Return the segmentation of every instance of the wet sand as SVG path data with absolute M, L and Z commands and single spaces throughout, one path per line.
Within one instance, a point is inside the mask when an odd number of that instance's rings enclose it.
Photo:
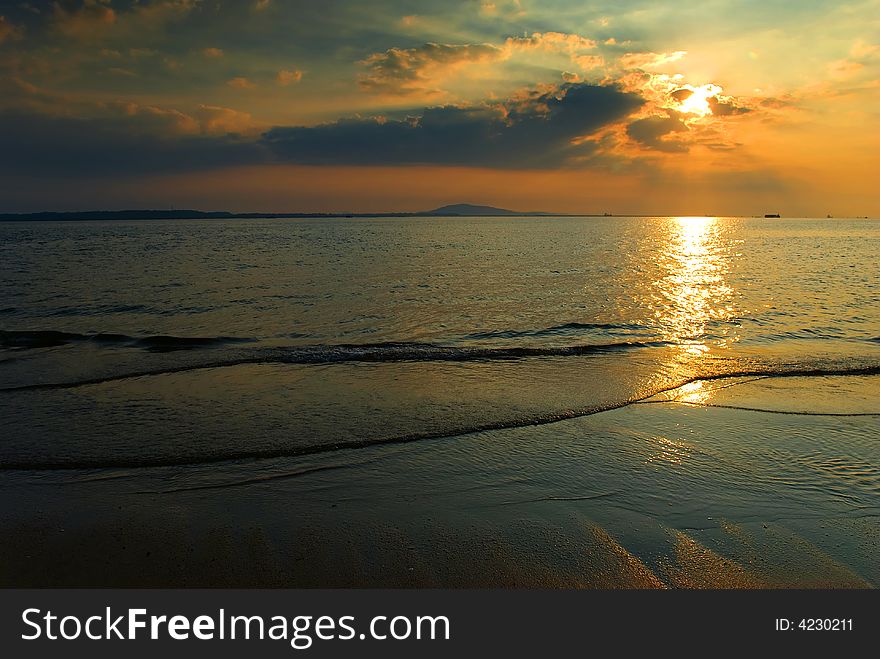
M 698 382 L 627 407 L 537 427 L 501 429 L 462 436 L 300 457 L 169 468 L 35 471 L 8 471 L 0 488 L 0 585 L 10 587 L 348 587 L 693 588 L 866 588 L 879 583 L 880 511 L 878 376 L 809 378 L 744 378 Z

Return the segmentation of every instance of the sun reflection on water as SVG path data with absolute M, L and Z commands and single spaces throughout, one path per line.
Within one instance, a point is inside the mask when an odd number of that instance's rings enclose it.
M 684 385 L 677 390 L 674 400 L 680 402 L 694 404 L 701 404 L 706 403 L 709 399 L 712 391 L 705 386 L 705 381 L 694 381 Z
M 683 440 L 670 439 L 669 437 L 659 436 L 651 437 L 652 445 L 652 449 L 650 454 L 646 460 L 646 464 L 664 464 L 679 467 L 684 466 L 687 461 L 691 458 L 692 452 L 692 446 Z
M 667 339 L 681 344 L 685 352 L 696 357 L 709 351 L 708 341 L 712 340 L 718 345 L 724 345 L 732 339 L 729 335 L 729 328 L 718 322 L 732 317 L 734 310 L 732 304 L 733 291 L 726 282 L 728 267 L 728 256 L 722 237 L 721 221 L 715 217 L 678 217 L 670 219 L 666 228 L 665 247 L 658 258 L 663 275 L 654 285 L 661 299 L 654 314 Z
M 664 339 L 678 347 L 665 370 L 665 377 L 673 376 L 677 381 L 701 376 L 710 370 L 708 359 L 738 339 L 735 302 L 737 292 L 728 284 L 732 259 L 736 257 L 723 217 L 675 217 L 666 219 L 660 229 L 657 262 L 658 270 L 651 295 L 654 319 Z M 707 402 L 710 394 L 698 381 L 680 389 L 684 402 L 699 404 Z

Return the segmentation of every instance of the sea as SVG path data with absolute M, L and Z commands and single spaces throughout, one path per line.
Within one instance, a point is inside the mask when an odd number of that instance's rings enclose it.
M 864 542 L 876 539 L 880 500 L 880 220 L 835 218 L 663 217 L 401 217 L 33 222 L 0 222 L 0 472 L 57 487 L 107 478 L 118 488 L 152 473 L 169 491 L 225 487 L 359 465 L 376 494 L 395 476 L 415 493 L 446 492 L 453 508 L 472 487 L 499 503 L 522 499 L 583 500 L 603 510 L 635 510 L 679 531 L 715 519 L 792 520 L 808 510 L 820 518 L 870 523 Z M 715 408 L 701 392 L 739 383 L 754 389 L 746 401 L 722 399 Z M 394 469 L 371 466 L 381 450 L 393 450 Z M 666 410 L 674 397 L 686 405 Z

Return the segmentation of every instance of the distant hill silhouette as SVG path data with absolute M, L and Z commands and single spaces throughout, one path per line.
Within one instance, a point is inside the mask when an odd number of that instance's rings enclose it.
M 0 213 L 0 221 L 81 221 L 104 220 L 164 220 L 199 219 L 255 219 L 278 218 L 315 218 L 372 217 L 483 216 L 541 216 L 550 214 L 539 212 L 524 213 L 495 207 L 469 204 L 452 204 L 428 211 L 414 212 L 356 213 L 277 213 L 206 211 L 187 209 L 164 210 L 148 209 L 118 210 L 112 211 L 102 210 L 55 212 L 11 213 Z
M 488 206 L 478 205 L 462 203 L 443 206 L 423 213 L 427 215 L 466 216 L 490 216 L 519 215 L 523 214 L 511 210 Z

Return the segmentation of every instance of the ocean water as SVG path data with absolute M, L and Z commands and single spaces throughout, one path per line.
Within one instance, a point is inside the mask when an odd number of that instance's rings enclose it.
M 876 373 L 880 362 L 880 222 L 870 220 L 719 218 L 414 218 L 28 223 L 0 223 L 0 399 L 10 434 L 0 447 L 0 466 L 138 466 L 297 454 L 546 422 L 617 406 L 699 377 L 758 372 Z
M 805 585 L 872 585 L 880 582 L 876 559 L 880 506 L 880 221 L 849 219 L 486 217 L 28 223 L 0 223 L 0 374 L 2 517 L 11 538 L 26 538 L 38 521 L 56 531 L 20 548 L 0 543 L 9 571 L 0 578 L 6 584 L 471 585 Z M 185 549 L 167 554 L 183 533 L 215 539 L 218 527 L 234 536 L 212 546 L 235 547 L 220 562 L 245 565 L 231 581 L 192 577 L 199 569 Z M 277 581 L 259 576 L 241 529 L 261 528 L 260 552 L 287 566 Z M 49 569 L 56 557 L 108 552 L 121 534 L 107 529 L 128 529 L 113 561 Z M 168 558 L 113 579 L 106 575 L 129 563 L 132 541 Z M 314 556 L 341 556 L 332 566 L 315 567 Z M 620 582 L 609 565 L 628 565 Z M 168 541 L 169 515 L 179 527 Z

